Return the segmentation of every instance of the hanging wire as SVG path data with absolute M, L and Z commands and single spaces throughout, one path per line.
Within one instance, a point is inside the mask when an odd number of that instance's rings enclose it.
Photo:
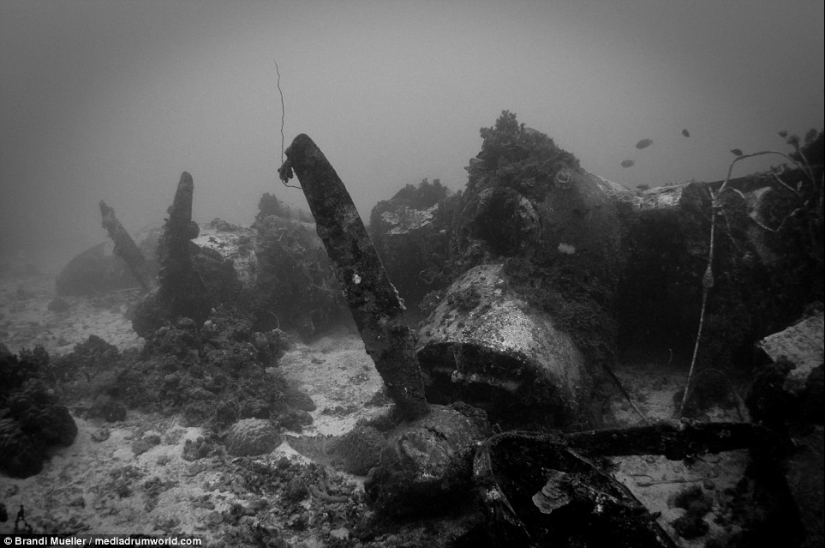
M 814 185 L 816 181 L 811 168 L 798 146 L 794 146 L 802 159 L 801 163 L 782 151 L 768 150 L 743 155 L 738 149 L 734 149 L 737 157 L 730 163 L 726 178 L 719 190 L 715 192 L 709 187 L 711 202 L 711 220 L 708 263 L 702 279 L 703 289 L 699 325 L 695 341 L 694 349 L 687 380 L 677 417 L 680 421 L 690 395 L 691 385 L 697 360 L 701 338 L 703 333 L 707 300 L 708 294 L 714 285 L 714 276 L 712 266 L 714 261 L 715 237 L 717 217 L 724 216 L 723 204 L 720 196 L 727 190 L 738 191 L 734 189 L 728 189 L 734 167 L 737 162 L 753 157 L 765 155 L 778 155 L 784 158 L 805 174 Z M 781 184 L 799 196 L 798 191 L 795 191 L 780 180 Z
M 278 64 L 276 60 L 273 60 L 276 66 L 277 80 L 277 88 L 279 92 L 281 102 L 282 112 L 280 132 L 281 136 L 281 165 L 284 165 L 284 152 L 285 138 L 284 134 L 285 112 L 284 96 L 280 86 L 280 73 Z M 300 189 L 300 187 L 288 184 L 284 179 L 282 183 L 287 187 Z
M 281 102 L 282 110 L 281 125 L 280 129 L 281 139 L 281 165 L 284 161 L 284 145 L 285 141 L 284 132 L 285 110 L 284 99 L 282 91 L 280 85 L 280 74 L 279 67 L 276 60 L 274 62 L 276 67 L 277 79 L 277 86 L 279 93 Z

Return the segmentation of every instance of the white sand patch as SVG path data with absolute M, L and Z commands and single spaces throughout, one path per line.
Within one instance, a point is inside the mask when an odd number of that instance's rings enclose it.
M 383 390 L 383 382 L 372 360 L 365 350 L 359 335 L 352 330 L 343 329 L 307 344 L 299 343 L 281 358 L 278 369 L 286 379 L 308 394 L 316 405 L 316 410 L 312 411 L 313 424 L 304 429 L 303 435 L 340 435 L 349 431 L 358 420 L 371 418 L 389 409 L 388 401 L 380 406 L 366 405 Z
M 109 534 L 161 534 L 172 531 L 194 535 L 200 530 L 209 510 L 191 503 L 204 497 L 212 498 L 201 481 L 191 481 L 196 475 L 203 479 L 215 474 L 212 470 L 220 464 L 214 459 L 203 459 L 194 463 L 183 460 L 183 448 L 187 439 L 193 440 L 202 434 L 201 429 L 181 427 L 169 419 L 130 411 L 129 421 L 111 425 L 101 421 L 90 421 L 75 417 L 79 433 L 72 446 L 56 450 L 40 474 L 21 480 L 0 475 L 0 491 L 12 519 L 0 525 L 0 532 L 7 533 L 13 531 L 14 519 L 21 504 L 25 509 L 26 521 L 38 531 L 89 532 Z M 136 455 L 130 443 L 148 429 L 147 425 L 161 436 L 161 444 L 142 454 Z M 108 438 L 95 442 L 106 435 L 102 432 L 108 432 Z
M 58 312 L 49 310 L 49 303 L 57 297 L 54 275 L 34 270 L 26 275 L 8 275 L 0 277 L 0 339 L 14 354 L 25 348 L 33 349 L 37 345 L 41 345 L 53 356 L 71 352 L 75 344 L 84 342 L 92 334 L 121 349 L 143 346 L 143 339 L 137 336 L 132 329 L 131 322 L 125 315 L 129 307 L 141 297 L 141 291 L 137 289 L 113 292 L 92 297 L 82 296 L 62 297 L 69 307 L 66 311 Z

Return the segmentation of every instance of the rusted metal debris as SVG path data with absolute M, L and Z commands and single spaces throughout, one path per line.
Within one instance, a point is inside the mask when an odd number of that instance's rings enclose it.
M 316 222 L 316 229 L 326 248 L 365 346 L 394 401 L 405 418 L 412 419 L 426 415 L 429 409 L 425 397 L 423 377 L 414 350 L 414 337 L 404 318 L 404 308 L 396 290 L 388 278 L 375 248 L 344 184 L 316 144 L 305 133 L 296 137 L 286 152 L 287 160 L 279 170 L 281 180 L 285 182 L 296 174 Z
M 667 423 L 623 428 L 585 431 L 567 434 L 566 439 L 571 446 L 590 455 L 611 456 L 650 454 L 661 454 L 671 460 L 676 460 L 707 453 L 716 453 L 744 448 L 753 448 L 766 453 L 782 452 L 782 442 L 778 436 L 768 429 L 749 423 L 717 422 L 719 423 L 681 422 L 676 424 Z
M 661 454 L 672 460 L 712 453 L 748 448 L 757 466 L 752 465 L 749 481 L 770 486 L 776 502 L 770 511 L 794 513 L 793 503 L 779 465 L 785 453 L 781 439 L 765 428 L 747 423 L 682 423 L 677 423 L 566 434 L 516 431 L 494 435 L 481 444 L 475 455 L 473 476 L 487 519 L 488 534 L 497 545 L 520 546 L 544 546 L 570 542 L 574 539 L 585 545 L 634 546 L 656 548 L 674 548 L 676 544 L 634 494 L 599 463 L 602 457 L 638 454 Z M 788 522 L 788 536 L 798 534 L 795 523 Z
M 527 547 L 548 546 L 572 544 L 586 546 L 635 546 L 641 548 L 675 548 L 675 544 L 650 513 L 628 489 L 596 463 L 567 445 L 563 437 L 558 435 L 515 431 L 492 436 L 482 443 L 475 455 L 473 477 L 487 521 L 487 532 L 493 545 Z
M 107 231 L 114 244 L 113 253 L 124 261 L 141 286 L 147 290 L 153 289 L 155 285 L 154 279 L 150 272 L 146 259 L 141 251 L 115 215 L 114 209 L 101 200 L 99 204 L 102 218 L 102 225 Z

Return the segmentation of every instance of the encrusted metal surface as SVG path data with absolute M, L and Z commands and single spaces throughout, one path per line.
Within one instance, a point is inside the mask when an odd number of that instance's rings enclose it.
M 555 328 L 552 319 L 546 314 L 520 299 L 509 287 L 508 280 L 501 274 L 502 264 L 476 266 L 451 286 L 439 305 L 420 330 L 417 350 L 422 369 L 430 378 L 432 386 L 443 395 L 452 393 L 454 399 L 478 398 L 480 394 L 488 394 L 491 399 L 505 401 L 512 407 L 520 404 L 557 409 L 562 415 L 575 414 L 580 406 L 586 377 L 583 358 L 569 336 Z M 488 402 L 470 401 L 482 405 Z

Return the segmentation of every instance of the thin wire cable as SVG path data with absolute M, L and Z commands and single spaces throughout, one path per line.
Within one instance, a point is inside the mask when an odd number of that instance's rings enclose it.
M 711 223 L 709 247 L 708 264 L 702 279 L 703 289 L 699 325 L 687 381 L 678 412 L 678 419 L 681 420 L 685 407 L 690 396 L 691 382 L 693 376 L 704 326 L 707 299 L 709 291 L 714 287 L 714 278 L 712 266 L 714 261 L 714 250 L 716 217 L 724 214 L 722 207 L 721 196 L 727 188 L 731 178 L 733 169 L 737 162 L 753 157 L 765 155 L 778 155 L 784 158 L 810 177 L 811 181 L 815 184 L 815 179 L 810 167 L 804 159 L 801 163 L 781 151 L 767 150 L 754 153 L 739 155 L 730 163 L 726 178 L 718 191 L 709 190 L 711 198 Z
M 284 150 L 285 138 L 284 134 L 285 112 L 285 107 L 283 94 L 280 85 L 280 74 L 279 67 L 276 60 L 274 62 L 276 67 L 277 79 L 277 88 L 279 92 L 281 102 L 282 110 L 282 114 L 280 131 L 282 144 L 281 149 L 281 165 L 284 161 Z
M 280 74 L 279 67 L 276 60 L 273 60 L 276 66 L 277 80 L 277 88 L 279 92 L 282 108 L 282 112 L 280 132 L 281 136 L 281 165 L 284 165 L 284 152 L 285 138 L 284 134 L 285 114 L 284 96 L 280 86 Z M 288 184 L 285 180 L 281 182 L 287 187 L 300 189 L 300 187 Z

